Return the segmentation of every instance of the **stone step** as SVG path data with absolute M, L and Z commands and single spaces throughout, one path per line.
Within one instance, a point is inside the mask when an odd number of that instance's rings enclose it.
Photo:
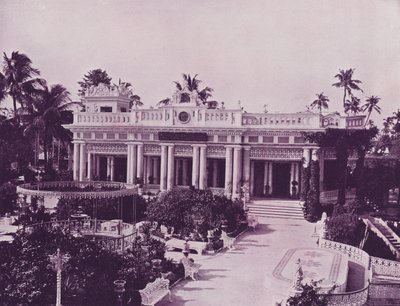
M 304 220 L 303 212 L 299 204 L 298 200 L 276 200 L 254 200 L 248 204 L 249 213 L 263 217 L 277 218 L 290 219 Z
M 387 306 L 400 305 L 400 300 L 398 299 L 392 299 L 386 298 L 388 299 L 382 298 L 378 299 L 372 298 L 374 299 L 369 299 L 366 305 L 369 306 Z

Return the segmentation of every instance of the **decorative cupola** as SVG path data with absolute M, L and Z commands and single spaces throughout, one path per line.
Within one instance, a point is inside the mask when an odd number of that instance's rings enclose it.
M 86 93 L 82 101 L 85 107 L 86 112 L 110 112 L 114 113 L 123 112 L 128 112 L 130 108 L 130 97 L 132 94 L 131 90 L 127 88 L 125 84 L 115 85 L 108 85 L 101 83 L 97 86 L 91 86 Z

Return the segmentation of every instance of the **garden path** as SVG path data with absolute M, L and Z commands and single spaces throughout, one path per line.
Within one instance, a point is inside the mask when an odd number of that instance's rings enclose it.
M 228 250 L 215 255 L 191 255 L 196 263 L 201 264 L 200 275 L 198 281 L 183 280 L 172 289 L 173 303 L 169 303 L 166 298 L 156 305 L 161 306 L 171 305 L 174 306 L 189 305 L 202 306 L 225 305 L 243 306 L 245 305 L 260 306 L 276 305 L 271 292 L 264 286 L 265 278 L 270 276 L 286 249 L 297 247 L 316 247 L 316 238 L 311 237 L 315 225 L 302 220 L 292 220 L 265 218 L 259 218 L 260 224 L 256 232 L 248 231 L 241 236 L 236 243 L 234 249 Z M 167 256 L 179 260 L 182 253 L 174 252 L 167 252 Z

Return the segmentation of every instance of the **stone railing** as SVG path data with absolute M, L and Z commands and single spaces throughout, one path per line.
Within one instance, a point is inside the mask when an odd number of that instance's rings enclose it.
M 370 257 L 366 252 L 356 247 L 349 245 L 324 239 L 320 239 L 319 242 L 319 246 L 320 248 L 329 249 L 331 250 L 338 251 L 347 255 L 351 259 L 361 264 L 367 269 L 369 269 Z
M 360 290 L 346 293 L 332 294 L 330 294 L 327 298 L 326 303 L 327 301 L 327 306 L 362 306 L 366 304 L 368 299 L 368 291 L 369 287 L 367 284 L 367 286 Z
M 256 113 L 247 113 L 242 115 L 242 124 L 246 126 L 258 126 L 276 128 L 313 128 L 317 129 L 321 127 L 320 124 L 320 118 L 319 114 L 310 113 L 278 114 L 280 113 L 275 114 L 271 113 L 264 114 Z
M 400 279 L 400 262 L 396 261 L 388 260 L 370 256 L 371 261 L 371 265 L 373 273 L 374 274 L 383 276 L 396 277 Z
M 68 219 L 70 220 L 61 220 L 39 223 L 26 226 L 21 230 L 28 232 L 33 232 L 39 229 L 51 230 L 60 229 L 70 232 L 74 236 L 82 235 L 83 236 L 93 236 L 96 242 L 102 247 L 111 251 L 124 252 L 127 248 L 131 246 L 137 234 L 135 226 L 131 224 L 122 222 L 118 220 L 104 220 L 92 219 L 74 220 Z
M 74 117 L 73 121 L 74 125 L 85 125 L 83 126 L 89 125 L 93 126 L 100 125 L 104 126 L 105 125 L 116 125 L 114 124 L 123 125 L 129 125 L 132 121 L 130 113 L 119 113 L 97 112 L 81 112 L 77 113 L 74 113 Z
M 225 194 L 225 190 L 224 188 L 212 187 L 207 188 L 214 194 L 212 195 L 224 196 Z

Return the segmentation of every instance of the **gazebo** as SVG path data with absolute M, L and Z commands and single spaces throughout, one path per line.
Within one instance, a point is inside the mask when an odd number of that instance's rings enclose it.
M 42 201 L 46 198 L 69 199 L 89 199 L 93 201 L 93 218 L 78 218 L 77 214 L 74 218 L 68 218 L 68 220 L 53 220 L 50 222 L 30 225 L 24 229 L 33 231 L 39 227 L 51 229 L 58 228 L 67 229 L 75 235 L 79 235 L 92 236 L 107 248 L 119 251 L 124 251 L 126 247 L 130 245 L 135 234 L 135 226 L 131 224 L 122 222 L 122 204 L 121 199 L 125 197 L 132 196 L 138 193 L 137 188 L 128 186 L 126 184 L 118 182 L 98 181 L 83 182 L 75 181 L 54 181 L 50 182 L 40 182 L 23 184 L 17 187 L 17 193 L 19 196 L 20 207 L 26 206 L 26 196 L 35 197 Z M 114 220 L 97 220 L 97 199 L 115 199 L 119 199 L 118 204 L 118 219 Z M 136 220 L 136 211 L 134 206 L 133 213 L 133 220 Z M 131 205 L 135 206 L 134 201 Z

